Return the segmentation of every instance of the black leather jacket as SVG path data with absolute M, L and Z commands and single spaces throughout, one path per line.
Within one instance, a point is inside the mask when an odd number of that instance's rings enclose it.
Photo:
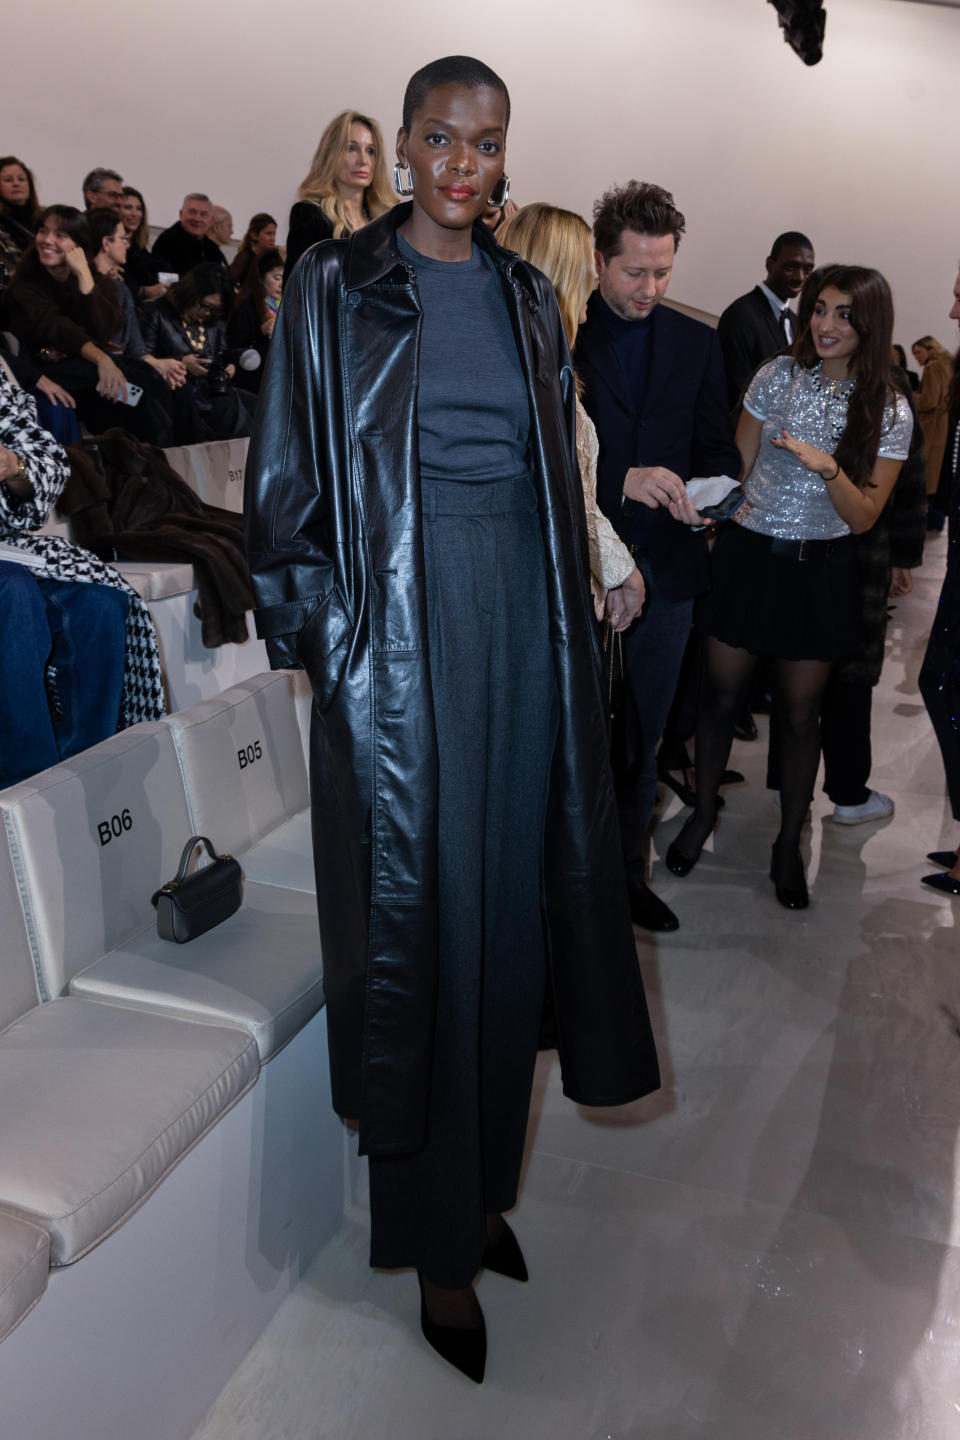
M 335 1108 L 344 1116 L 359 1117 L 361 1154 L 412 1152 L 423 1144 L 431 1066 L 436 984 L 436 741 L 429 679 L 416 406 L 421 313 L 413 269 L 399 256 L 395 232 L 411 211 L 400 205 L 347 239 L 316 245 L 299 261 L 283 299 L 262 385 L 258 421 L 246 468 L 248 553 L 258 605 L 257 624 L 275 666 L 303 664 L 315 689 L 311 765 L 317 883 Z M 545 840 L 544 881 L 552 1005 L 566 1093 L 581 1104 L 620 1104 L 656 1088 L 659 1079 L 629 914 L 608 760 L 605 715 L 591 602 L 582 489 L 575 458 L 573 376 L 556 300 L 545 277 L 497 245 L 479 223 L 474 240 L 496 259 L 531 401 L 531 451 L 539 498 L 560 708 Z

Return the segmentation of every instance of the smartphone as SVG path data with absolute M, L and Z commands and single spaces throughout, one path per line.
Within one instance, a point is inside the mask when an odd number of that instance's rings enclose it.
M 714 523 L 727 519 L 735 512 L 746 499 L 746 493 L 743 487 L 736 484 L 723 498 L 716 503 L 699 508 L 698 512 L 704 520 Z
M 170 272 L 159 272 L 157 278 L 157 283 L 163 284 L 169 286 L 176 284 L 180 278 L 178 274 Z
M 142 388 L 130 382 L 127 382 L 127 399 L 119 403 L 125 403 L 134 408 L 139 402 L 142 396 L 143 392 Z M 98 393 L 104 394 L 99 383 L 96 388 Z

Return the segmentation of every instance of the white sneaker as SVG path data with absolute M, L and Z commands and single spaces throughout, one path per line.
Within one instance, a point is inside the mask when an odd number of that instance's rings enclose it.
M 886 818 L 894 814 L 894 801 L 890 796 L 871 790 L 866 801 L 856 806 L 847 806 L 835 805 L 832 820 L 837 824 L 852 825 Z

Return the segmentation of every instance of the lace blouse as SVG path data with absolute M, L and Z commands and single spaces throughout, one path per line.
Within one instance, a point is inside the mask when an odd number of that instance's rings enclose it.
M 636 567 L 634 559 L 606 516 L 598 509 L 596 471 L 599 447 L 595 426 L 578 399 L 576 403 L 576 448 L 584 494 L 587 522 L 592 595 L 597 619 L 603 619 L 606 592 L 622 585 Z

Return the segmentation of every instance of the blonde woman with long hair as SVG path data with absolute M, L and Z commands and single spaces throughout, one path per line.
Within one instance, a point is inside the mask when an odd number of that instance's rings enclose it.
M 386 170 L 383 136 L 377 120 L 350 109 L 334 117 L 323 132 L 307 175 L 299 187 L 297 201 L 291 209 L 288 230 L 285 281 L 302 252 L 321 240 L 345 238 L 396 203 Z
M 592 233 L 585 220 L 578 214 L 542 203 L 530 203 L 519 210 L 496 231 L 498 244 L 515 252 L 546 275 L 554 287 L 568 344 L 572 352 L 578 328 L 585 318 L 587 301 L 596 283 Z M 578 398 L 576 404 L 576 441 L 587 519 L 592 594 L 598 619 L 606 618 L 616 631 L 626 630 L 639 613 L 644 603 L 644 581 L 630 553 L 598 506 L 596 469 L 599 446 L 596 430 Z

